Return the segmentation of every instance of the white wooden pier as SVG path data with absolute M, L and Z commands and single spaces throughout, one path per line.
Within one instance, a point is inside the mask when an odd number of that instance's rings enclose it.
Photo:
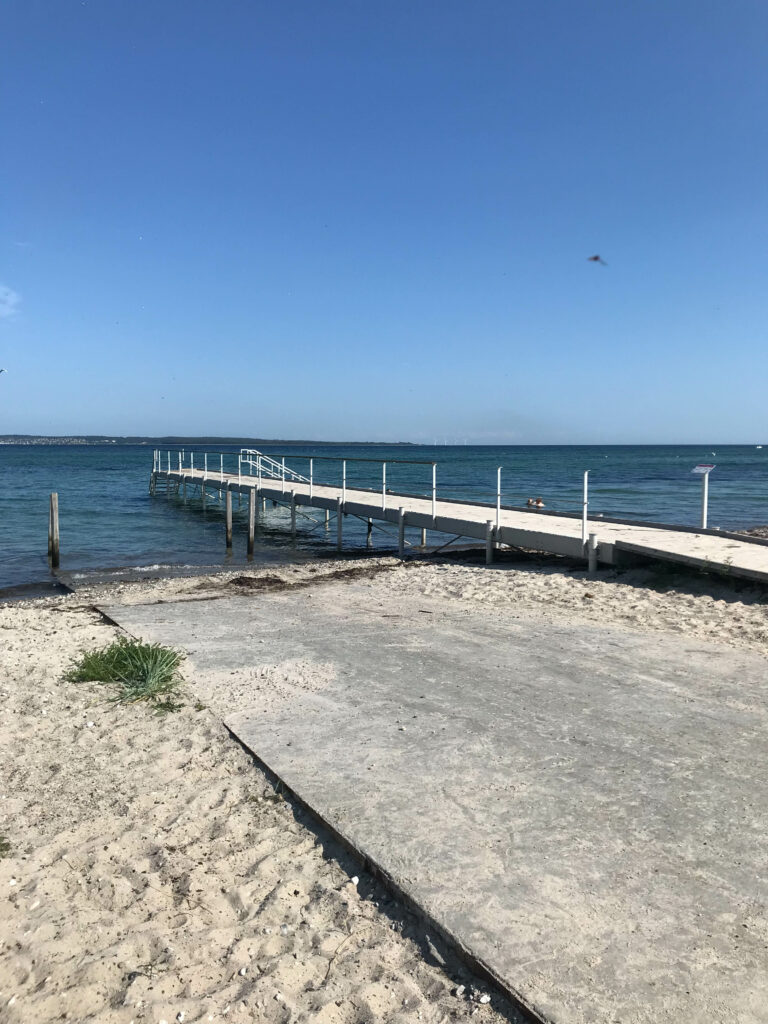
M 232 494 L 248 497 L 248 552 L 253 553 L 257 504 L 272 500 L 290 509 L 290 530 L 297 533 L 297 510 L 304 508 L 324 511 L 327 522 L 335 516 L 338 548 L 342 550 L 344 517 L 351 515 L 366 521 L 396 525 L 400 556 L 405 554 L 407 531 L 428 531 L 485 543 L 487 561 L 492 562 L 495 551 L 502 547 L 517 547 L 582 559 L 591 567 L 626 563 L 637 557 L 669 561 L 684 566 L 768 582 L 768 542 L 715 530 L 589 517 L 586 496 L 582 516 L 501 505 L 500 486 L 495 505 L 437 497 L 435 463 L 422 463 L 433 467 L 431 496 L 423 497 L 392 492 L 387 488 L 386 467 L 411 460 L 335 459 L 343 465 L 340 485 L 316 482 L 310 458 L 310 476 L 301 475 L 280 461 L 247 449 L 239 453 L 170 452 L 155 450 L 149 491 L 155 493 L 160 482 L 186 493 L 188 488 L 198 490 L 205 502 L 209 496 L 221 497 L 226 507 L 226 546 L 232 546 Z M 376 461 L 383 467 L 381 491 L 346 486 L 346 463 Z M 225 466 L 225 459 L 236 462 L 236 472 Z

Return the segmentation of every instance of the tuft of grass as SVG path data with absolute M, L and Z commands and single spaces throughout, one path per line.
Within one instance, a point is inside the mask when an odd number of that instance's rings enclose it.
M 158 644 L 149 644 L 122 638 L 104 648 L 85 652 L 80 660 L 66 676 L 67 680 L 73 682 L 99 682 L 117 687 L 115 692 L 108 700 L 112 703 L 129 704 L 146 701 L 159 713 L 178 711 L 183 705 L 174 699 L 182 682 L 177 669 L 183 657 L 181 653 Z
M 11 849 L 11 845 L 9 841 L 6 836 L 0 834 L 0 859 L 2 859 L 10 854 Z

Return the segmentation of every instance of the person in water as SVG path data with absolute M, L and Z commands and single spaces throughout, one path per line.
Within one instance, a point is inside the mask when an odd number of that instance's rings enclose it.
M 538 497 L 535 502 L 535 507 L 539 508 L 543 508 L 545 507 L 545 503 L 543 501 L 542 497 Z
M 535 507 L 535 501 L 532 497 L 527 500 L 527 507 L 530 508 Z

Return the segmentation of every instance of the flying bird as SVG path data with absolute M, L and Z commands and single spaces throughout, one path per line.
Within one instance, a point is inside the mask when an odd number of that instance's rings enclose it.
M 605 266 L 609 265 L 602 258 L 600 255 L 594 255 L 587 258 L 588 261 L 601 264 L 601 265 Z
M 0 374 L 6 372 L 8 372 L 3 368 L 1 369 L 0 370 Z

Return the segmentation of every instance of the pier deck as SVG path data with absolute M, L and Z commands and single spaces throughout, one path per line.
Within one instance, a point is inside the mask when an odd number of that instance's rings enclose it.
M 152 478 L 173 481 L 182 486 L 205 487 L 206 491 L 239 493 L 302 507 L 309 507 L 399 525 L 402 544 L 405 529 L 424 529 L 486 542 L 487 548 L 503 545 L 586 559 L 581 518 L 534 510 L 502 508 L 498 512 L 494 505 L 425 498 L 346 487 L 277 480 L 236 473 L 210 473 L 186 467 L 180 470 L 157 469 Z M 589 520 L 588 533 L 596 535 L 596 562 L 615 566 L 636 556 L 659 559 L 690 567 L 768 582 L 768 543 L 717 531 L 620 522 L 597 518 Z

